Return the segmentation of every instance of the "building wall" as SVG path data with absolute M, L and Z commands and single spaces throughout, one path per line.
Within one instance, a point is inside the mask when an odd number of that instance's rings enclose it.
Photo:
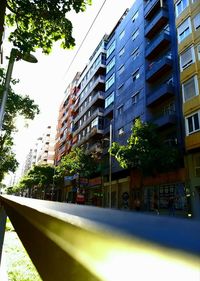
M 87 66 L 85 68 L 80 75 L 80 78 L 78 82 L 78 86 L 79 90 L 77 94 L 78 98 L 78 106 L 77 110 L 78 114 L 74 120 L 73 136 L 77 138 L 77 142 L 75 146 L 84 146 L 89 153 L 96 152 L 98 149 L 99 142 L 102 137 L 103 131 L 103 119 L 104 101 L 105 79 L 105 53 L 106 37 L 105 35 L 91 56 Z
M 200 217 L 200 175 L 199 171 L 200 159 L 200 5 L 199 1 L 191 0 L 187 0 L 185 1 L 174 1 L 176 21 L 177 33 L 178 51 L 180 63 L 180 78 L 182 101 L 183 114 L 185 126 L 184 134 L 185 136 L 185 147 L 186 151 L 185 160 L 185 164 L 187 169 L 188 179 L 188 185 L 191 190 L 191 196 L 194 215 Z
M 38 157 L 36 161 L 36 164 L 50 164 L 54 165 L 54 161 L 55 153 L 54 149 L 55 145 L 55 131 L 54 127 L 50 126 L 48 126 L 45 131 L 42 137 L 40 151 L 38 151 Z
M 57 127 L 55 150 L 55 164 L 58 165 L 61 160 L 62 157 L 68 153 L 69 153 L 73 145 L 75 145 L 77 138 L 73 136 L 74 119 L 76 118 L 77 114 L 78 100 L 77 98 L 78 86 L 77 84 L 80 77 L 80 73 L 78 71 L 72 81 L 68 86 L 65 91 L 65 96 L 61 104 L 59 109 L 59 113 Z

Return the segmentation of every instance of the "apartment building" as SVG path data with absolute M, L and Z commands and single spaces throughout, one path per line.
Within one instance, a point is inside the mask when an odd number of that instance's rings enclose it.
M 185 163 L 188 174 L 188 185 L 191 189 L 191 194 L 193 205 L 193 213 L 200 216 L 200 173 L 200 5 L 199 1 L 193 0 L 182 0 L 178 1 L 174 1 L 176 21 L 178 49 L 180 64 L 180 77 L 182 101 L 183 112 L 185 124 L 185 148 L 186 152 L 185 159 Z
M 38 156 L 36 162 L 36 164 L 50 164 L 54 165 L 55 149 L 55 131 L 54 127 L 50 126 L 48 126 L 45 130 L 42 137 L 41 138 L 41 142 L 40 149 L 38 152 Z
M 105 121 L 105 126 L 104 135 L 109 137 L 109 124 L 112 123 L 112 139 L 124 145 L 127 139 L 130 135 L 132 126 L 135 119 L 139 117 L 141 120 L 154 122 L 158 127 L 158 132 L 166 143 L 169 144 L 169 150 L 171 145 L 178 145 L 183 154 L 183 129 L 181 99 L 180 91 L 176 33 L 174 6 L 173 1 L 166 1 L 153 0 L 149 1 L 136 1 L 130 10 L 123 15 L 116 27 L 110 35 L 108 39 L 107 48 L 105 94 L 105 109 L 104 113 Z M 180 162 L 180 169 L 173 173 L 166 173 L 158 177 L 145 179 L 143 191 L 138 188 L 139 179 L 135 180 L 135 175 L 131 174 L 129 178 L 127 171 L 123 170 L 113 160 L 112 167 L 112 207 L 120 207 L 123 203 L 123 194 L 128 192 L 130 209 L 134 207 L 134 203 L 135 198 L 139 198 L 146 207 L 147 210 L 151 210 L 154 198 L 159 198 L 159 207 L 167 210 L 167 204 L 169 197 L 177 194 L 181 194 L 185 196 L 185 170 Z M 110 188 L 107 184 L 106 193 L 107 198 L 109 198 Z M 177 205 L 181 210 L 183 204 L 178 202 Z
M 112 160 L 111 166 L 109 160 L 108 150 L 104 151 L 105 146 L 109 147 L 109 138 L 124 145 L 131 133 L 131 129 L 136 118 L 140 118 L 143 121 L 150 121 L 158 125 L 158 133 L 169 147 L 178 146 L 181 153 L 184 154 L 184 126 L 182 110 L 186 112 L 182 105 L 182 97 L 181 93 L 178 51 L 180 47 L 177 43 L 177 35 L 179 31 L 175 25 L 176 11 L 173 0 L 153 0 L 147 1 L 139 0 L 134 2 L 133 6 L 122 15 L 110 35 L 104 37 L 91 56 L 88 64 L 82 72 L 77 82 L 78 89 L 76 104 L 76 114 L 73 119 L 73 138 L 78 140 L 73 146 L 84 147 L 88 153 L 100 155 L 107 164 L 107 170 L 103 173 L 104 182 L 96 181 L 96 188 L 92 187 L 88 193 L 91 199 L 93 189 L 97 193 L 102 193 L 102 185 L 105 203 L 105 207 L 109 205 L 110 197 L 112 207 L 119 208 L 123 206 L 125 195 L 128 200 L 128 208 L 134 208 L 135 199 L 139 199 L 148 212 L 153 210 L 153 201 L 157 198 L 160 209 L 167 210 L 169 197 L 177 197 L 176 208 L 181 212 L 185 212 L 187 203 L 186 196 L 186 172 L 184 166 L 184 161 L 180 161 L 177 171 L 160 174 L 155 177 L 148 177 L 143 180 L 143 189 L 139 188 L 140 175 L 120 168 L 116 161 Z M 60 110 L 60 118 L 64 117 L 64 111 Z
M 78 83 L 77 85 L 80 75 L 80 73 L 76 73 L 76 74 L 71 83 L 70 83 L 65 91 L 65 96 L 60 106 L 57 127 L 56 139 L 55 152 L 55 165 L 58 165 L 60 161 L 63 156 L 69 153 L 73 145 L 75 145 L 77 141 L 77 136 L 73 136 L 73 134 L 74 120 L 77 115 L 78 103 L 77 93 L 78 91 Z
M 106 35 L 101 41 L 91 56 L 87 65 L 80 75 L 80 78 L 78 82 L 78 86 L 79 90 L 77 94 L 78 96 L 78 104 L 77 115 L 74 121 L 74 131 L 73 133 L 74 137 L 77 137 L 77 141 L 76 146 L 82 146 L 86 148 L 88 153 L 96 152 L 98 149 L 99 140 L 103 137 L 103 123 L 104 101 L 105 82 L 106 62 Z

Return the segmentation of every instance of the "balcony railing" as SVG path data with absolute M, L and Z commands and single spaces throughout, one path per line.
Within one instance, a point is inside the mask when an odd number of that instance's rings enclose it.
M 99 116 L 103 116 L 103 111 L 105 111 L 101 108 L 97 108 L 94 112 L 91 113 L 91 116 L 87 118 L 88 119 L 84 121 L 83 124 L 77 127 L 75 128 L 78 128 L 74 131 L 74 135 L 78 134 L 81 130 L 89 124 L 95 117 Z
M 104 98 L 104 93 L 103 91 L 99 91 L 97 92 L 93 95 L 91 100 L 87 103 L 87 107 L 86 105 L 81 112 L 79 110 L 79 113 L 77 117 L 75 118 L 74 122 L 76 123 L 86 112 L 89 108 L 97 102 L 97 100 L 103 100 Z
M 172 84 L 165 84 L 161 85 L 155 89 L 147 95 L 147 106 L 152 106 L 156 104 L 161 101 L 161 100 L 174 95 L 174 88 Z
M 147 70 L 146 79 L 149 82 L 153 82 L 159 77 L 166 73 L 168 70 L 172 68 L 172 59 L 171 54 L 168 54 L 168 55 L 161 57 L 154 61 L 149 62 Z
M 147 43 L 146 50 L 146 55 L 145 53 L 146 58 L 151 59 L 156 56 L 160 53 L 160 50 L 162 50 L 167 47 L 165 46 L 168 45 L 170 41 L 170 37 L 169 32 L 168 30 L 161 30 L 163 31 L 158 34 L 151 40 Z
M 160 0 L 148 0 L 146 3 L 144 10 L 144 14 L 146 19 L 147 19 L 151 18 L 156 11 L 160 8 Z
M 83 96 L 83 97 L 80 98 L 79 105 L 84 102 L 87 97 L 93 92 L 91 91 L 94 91 L 98 84 L 105 84 L 105 76 L 103 75 L 98 75 L 98 76 L 93 78 L 91 81 L 91 83 L 87 90 L 88 91 L 84 90 L 83 89 L 84 94 Z M 81 93 L 82 95 L 83 93 L 80 92 L 79 94 L 81 97 Z
M 156 35 L 156 33 L 160 31 L 162 27 L 163 27 L 167 24 L 168 20 L 168 11 L 164 9 L 161 9 L 154 17 L 151 21 L 146 24 L 145 29 L 145 36 L 149 38 L 151 38 Z
M 199 281 L 200 255 L 200 245 L 199 241 L 200 225 L 199 221 L 150 215 L 139 213 L 99 208 L 62 203 L 11 196 L 0 196 L 0 220 L 1 224 L 0 239 L 0 248 L 2 248 L 6 217 L 9 217 L 16 231 L 43 281 L 84 281 L 88 280 L 99 281 L 113 281 L 122 280 L 131 281 L 135 279 L 160 281 L 172 279 L 178 276 L 184 281 L 188 280 Z
M 65 148 L 65 144 L 64 146 L 60 147 L 58 151 L 59 151 L 60 154 L 64 152 L 66 147 Z
M 157 124 L 157 126 L 161 128 L 162 127 L 168 126 L 176 123 L 177 119 L 176 111 L 171 109 L 172 110 L 163 110 L 155 114 L 152 121 L 156 124 Z

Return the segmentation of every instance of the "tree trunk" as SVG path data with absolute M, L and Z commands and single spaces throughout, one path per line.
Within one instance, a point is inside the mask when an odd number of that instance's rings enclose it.
M 1 50 L 1 46 L 3 41 L 4 25 L 5 17 L 6 10 L 7 0 L 1 0 L 0 11 L 0 48 Z

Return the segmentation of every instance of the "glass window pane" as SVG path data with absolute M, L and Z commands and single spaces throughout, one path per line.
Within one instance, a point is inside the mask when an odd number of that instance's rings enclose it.
M 200 128 L 199 122 L 198 113 L 197 113 L 193 116 L 194 120 L 194 129 L 197 130 Z
M 188 128 L 190 134 L 193 130 L 193 129 L 192 116 L 188 118 Z

